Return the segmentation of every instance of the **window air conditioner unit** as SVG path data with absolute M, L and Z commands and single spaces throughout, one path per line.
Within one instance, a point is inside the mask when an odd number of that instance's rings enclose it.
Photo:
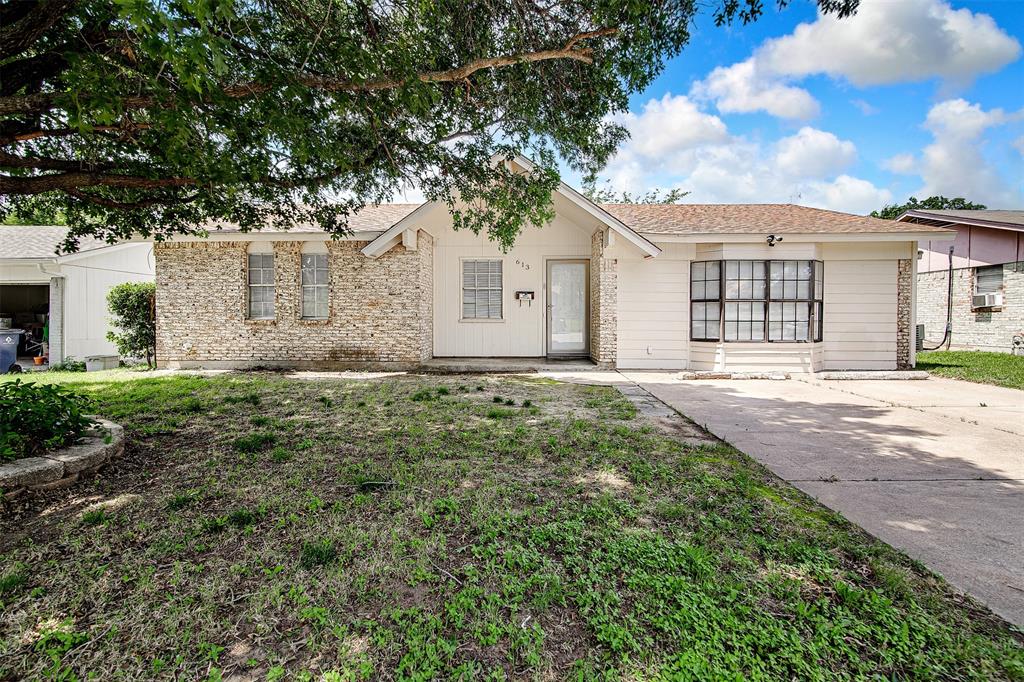
M 1003 297 L 1002 293 L 986 293 L 984 294 L 977 294 L 972 297 L 972 308 L 986 308 L 999 307 L 1003 305 Z

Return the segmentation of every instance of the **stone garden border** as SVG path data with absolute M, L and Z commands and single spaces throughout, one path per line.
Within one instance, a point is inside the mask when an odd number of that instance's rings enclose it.
M 5 499 L 14 499 L 26 493 L 60 488 L 73 484 L 81 475 L 94 472 L 112 459 L 121 456 L 124 451 L 124 430 L 122 426 L 107 420 L 96 418 L 96 424 L 84 432 L 81 438 L 73 445 L 36 457 L 23 458 L 0 466 L 0 491 Z

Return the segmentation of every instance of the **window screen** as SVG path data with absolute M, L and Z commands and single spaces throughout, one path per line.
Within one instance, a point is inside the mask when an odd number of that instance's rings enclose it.
M 1003 283 L 1003 269 L 1001 265 L 995 266 L 979 267 L 975 269 L 975 294 L 999 293 L 1002 289 Z
M 308 319 L 326 319 L 328 315 L 328 254 L 302 254 L 301 260 L 302 317 Z
M 248 293 L 249 301 L 248 309 L 249 319 L 273 319 L 275 314 L 274 254 L 248 254 Z
M 462 319 L 502 319 L 502 260 L 462 260 Z

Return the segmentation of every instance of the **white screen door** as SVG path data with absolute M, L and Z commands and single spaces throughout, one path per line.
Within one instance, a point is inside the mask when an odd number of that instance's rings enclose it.
M 589 260 L 574 260 L 549 260 L 547 264 L 547 302 L 548 306 L 547 333 L 547 354 L 555 356 L 583 356 L 588 354 L 589 348 L 588 328 L 589 308 Z

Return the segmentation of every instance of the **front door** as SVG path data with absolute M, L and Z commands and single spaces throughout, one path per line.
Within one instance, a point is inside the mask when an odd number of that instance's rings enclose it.
M 584 259 L 547 260 L 547 356 L 561 357 L 587 356 L 589 352 L 589 261 Z

